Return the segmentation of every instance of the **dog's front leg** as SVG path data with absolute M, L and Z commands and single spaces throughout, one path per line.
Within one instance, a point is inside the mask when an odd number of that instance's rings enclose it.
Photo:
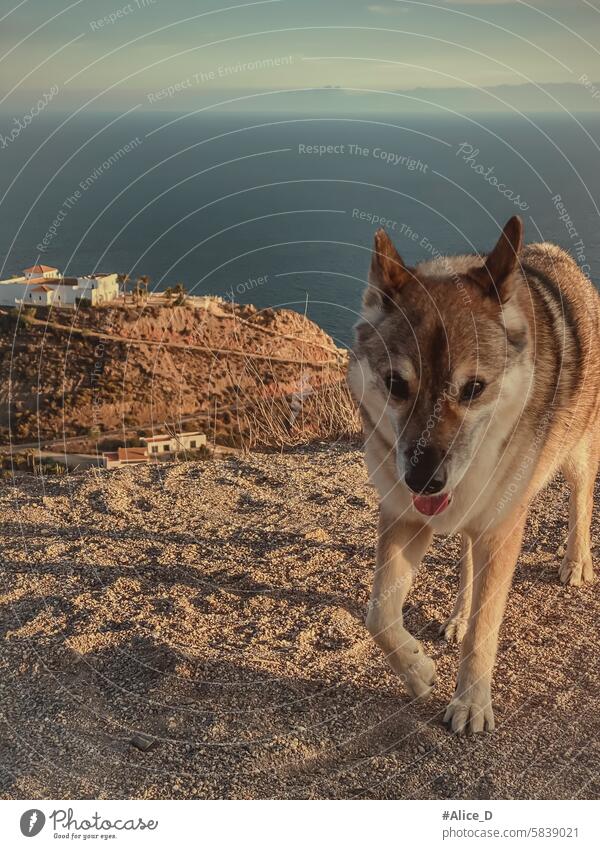
M 440 636 L 444 636 L 447 641 L 461 642 L 466 632 L 470 614 L 472 598 L 473 562 L 471 540 L 464 531 L 461 535 L 461 549 L 459 590 L 451 616 L 443 623 L 439 631 Z
M 491 679 L 497 648 L 498 636 L 507 597 L 521 545 L 526 511 L 519 511 L 518 515 L 498 529 L 473 538 L 473 562 L 474 568 L 472 609 L 466 634 L 462 644 L 461 657 L 456 691 L 443 719 L 457 733 L 494 730 L 494 719 L 491 698 Z
M 431 541 L 432 533 L 426 525 L 409 524 L 401 520 L 388 518 L 381 509 L 380 513 L 376 571 L 366 622 L 367 627 L 393 669 L 402 678 L 411 694 L 417 698 L 424 698 L 429 695 L 435 682 L 435 664 L 425 653 L 420 643 L 404 628 L 402 610 L 403 604 L 419 565 Z

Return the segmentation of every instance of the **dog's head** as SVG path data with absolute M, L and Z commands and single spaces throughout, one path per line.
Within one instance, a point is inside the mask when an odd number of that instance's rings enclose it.
M 518 256 L 522 247 L 523 229 L 521 219 L 513 216 L 506 225 L 496 246 L 488 256 L 438 257 L 408 268 L 383 229 L 376 233 L 362 317 L 356 328 L 356 365 L 363 373 L 364 394 L 376 393 L 378 403 L 371 405 L 393 425 L 396 472 L 412 493 L 414 507 L 428 516 L 443 512 L 487 434 L 490 451 L 498 450 L 518 415 L 528 390 L 529 324 L 522 306 L 524 290 Z

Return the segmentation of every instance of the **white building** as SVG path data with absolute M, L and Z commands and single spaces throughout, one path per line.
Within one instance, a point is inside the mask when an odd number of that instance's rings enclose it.
M 43 278 L 56 278 L 61 276 L 59 271 L 57 268 L 44 265 L 36 265 L 23 270 L 23 275 L 26 280 L 29 280 Z
M 142 438 L 141 441 L 146 444 L 149 458 L 158 457 L 191 450 L 193 451 L 206 446 L 207 443 L 206 434 L 198 432 L 190 433 L 179 433 L 172 435 L 164 434 L 146 438 Z
M 105 468 L 110 469 L 119 468 L 126 466 L 134 465 L 148 462 L 148 454 L 146 448 L 131 447 L 122 449 L 122 447 L 113 452 L 103 452 L 102 457 Z
M 70 294 L 71 299 L 67 303 L 77 304 L 79 302 L 87 300 L 93 306 L 108 302 L 117 299 L 120 293 L 119 291 L 118 274 L 97 274 L 77 278 L 77 285 L 71 289 Z
M 153 459 L 167 458 L 174 454 L 188 450 L 192 451 L 207 445 L 205 433 L 195 432 L 193 433 L 178 433 L 173 435 L 163 434 L 152 437 L 140 439 L 145 445 L 141 447 L 118 448 L 117 450 L 109 452 L 103 452 L 102 457 L 105 468 L 112 469 L 148 462 Z
M 52 287 L 42 284 L 36 284 L 27 288 L 27 302 L 37 305 L 47 306 L 52 304 L 53 299 L 55 292 Z
M 24 270 L 22 276 L 0 281 L 0 305 L 13 307 L 25 305 L 66 307 L 72 308 L 80 304 L 95 306 L 115 300 L 120 294 L 117 274 L 98 274 L 79 277 L 65 277 L 55 268 L 42 265 L 37 265 Z

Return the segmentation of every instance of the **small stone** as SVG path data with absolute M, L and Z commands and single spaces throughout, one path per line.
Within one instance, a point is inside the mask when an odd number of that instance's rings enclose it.
M 154 746 L 156 741 L 152 738 L 144 734 L 136 734 L 130 739 L 130 744 L 142 751 L 147 751 Z
M 324 542 L 329 541 L 330 537 L 328 533 L 322 528 L 317 528 L 309 530 L 305 534 L 305 538 L 308 540 L 318 542 Z

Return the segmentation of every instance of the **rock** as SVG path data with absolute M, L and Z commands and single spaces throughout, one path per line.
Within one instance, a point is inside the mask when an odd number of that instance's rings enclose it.
M 144 734 L 137 734 L 131 738 L 130 743 L 132 745 L 136 748 L 142 751 L 147 751 L 153 747 L 156 743 L 155 739 L 148 736 Z
M 326 530 L 322 528 L 316 528 L 305 532 L 305 539 L 310 541 L 321 542 L 326 542 L 330 540 L 330 536 Z

